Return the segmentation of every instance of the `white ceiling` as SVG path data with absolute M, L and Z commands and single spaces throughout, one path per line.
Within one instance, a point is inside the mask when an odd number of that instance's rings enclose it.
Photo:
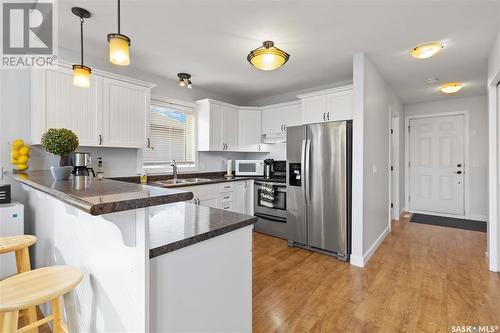
M 249 101 L 288 92 L 352 79 L 352 55 L 358 52 L 365 52 L 379 68 L 404 103 L 411 103 L 444 98 L 436 89 L 440 83 L 450 80 L 458 80 L 467 84 L 459 96 L 484 94 L 488 54 L 499 27 L 500 1 L 251 1 L 124 1 L 122 3 L 122 32 L 132 38 L 131 65 L 136 70 L 163 76 L 167 79 L 175 79 L 178 72 L 192 73 L 194 85 L 242 101 Z M 59 9 L 59 46 L 72 50 L 79 50 L 79 20 L 70 13 L 71 6 L 83 6 L 94 15 L 85 25 L 86 53 L 91 57 L 107 57 L 106 33 L 116 32 L 116 0 L 84 1 L 62 0 Z M 291 54 L 289 62 L 278 70 L 267 72 L 256 70 L 245 60 L 249 51 L 259 46 L 263 40 L 274 40 L 277 46 Z M 427 60 L 417 60 L 409 57 L 408 52 L 414 45 L 429 41 L 444 41 L 447 47 L 437 56 Z M 424 81 L 429 77 L 438 77 L 440 82 L 430 85 Z

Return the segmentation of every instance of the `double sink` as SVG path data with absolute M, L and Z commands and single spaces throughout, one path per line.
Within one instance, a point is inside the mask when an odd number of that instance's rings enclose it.
M 173 179 L 158 181 L 154 182 L 157 184 L 165 186 L 180 185 L 188 185 L 198 183 L 206 183 L 211 181 L 211 179 L 203 178 L 179 178 L 177 179 Z

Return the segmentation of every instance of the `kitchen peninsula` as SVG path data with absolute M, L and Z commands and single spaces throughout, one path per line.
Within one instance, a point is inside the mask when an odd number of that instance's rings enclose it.
M 192 192 L 150 186 L 105 179 L 101 181 L 88 177 L 76 177 L 63 181 L 54 181 L 48 171 L 34 171 L 24 174 L 8 174 L 11 178 L 19 182 L 28 197 L 27 213 L 31 229 L 38 239 L 32 257 L 35 267 L 63 264 L 77 266 L 85 273 L 82 282 L 64 301 L 70 331 L 91 332 L 173 332 L 184 331 L 251 332 L 252 322 L 252 247 L 251 226 L 257 218 L 241 214 L 187 203 L 193 196 Z

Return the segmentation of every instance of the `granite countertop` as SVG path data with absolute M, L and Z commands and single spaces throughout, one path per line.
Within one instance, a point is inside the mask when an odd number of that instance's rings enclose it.
M 150 259 L 203 241 L 235 230 L 252 224 L 256 222 L 258 218 L 224 210 L 191 204 L 191 203 L 180 202 L 163 207 L 155 213 L 150 221 Z
M 192 192 L 183 191 L 150 186 L 118 181 L 106 179 L 100 181 L 96 178 L 85 176 L 72 177 L 68 180 L 55 181 L 49 171 L 28 171 L 30 172 L 17 174 L 7 173 L 8 176 L 19 182 L 48 194 L 70 205 L 80 209 L 92 215 L 98 215 L 152 206 L 160 205 L 190 200 L 194 197 Z
M 157 183 L 158 181 L 169 180 L 173 178 L 172 175 L 149 175 L 147 184 L 151 186 L 169 188 L 184 187 L 201 185 L 214 184 L 218 183 L 239 181 L 246 180 L 253 180 L 285 184 L 286 182 L 285 178 L 274 178 L 268 179 L 261 176 L 238 176 L 231 178 L 224 178 L 225 172 L 190 172 L 188 173 L 177 174 L 179 179 L 192 178 L 199 178 L 208 179 L 208 181 L 186 183 L 170 184 L 168 185 Z M 140 177 L 136 176 L 130 177 L 121 177 L 111 178 L 111 179 L 125 182 L 140 183 Z

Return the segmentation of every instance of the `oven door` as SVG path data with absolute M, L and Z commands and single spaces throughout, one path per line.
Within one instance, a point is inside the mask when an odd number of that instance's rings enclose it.
M 263 191 L 261 182 L 255 182 L 254 193 L 254 216 L 258 218 L 258 220 L 253 227 L 255 231 L 269 235 L 286 239 L 287 235 L 286 210 L 286 185 L 276 184 L 271 185 L 275 188 L 274 194 L 275 199 L 272 205 L 274 207 L 267 207 L 267 205 L 262 205 L 260 196 Z

